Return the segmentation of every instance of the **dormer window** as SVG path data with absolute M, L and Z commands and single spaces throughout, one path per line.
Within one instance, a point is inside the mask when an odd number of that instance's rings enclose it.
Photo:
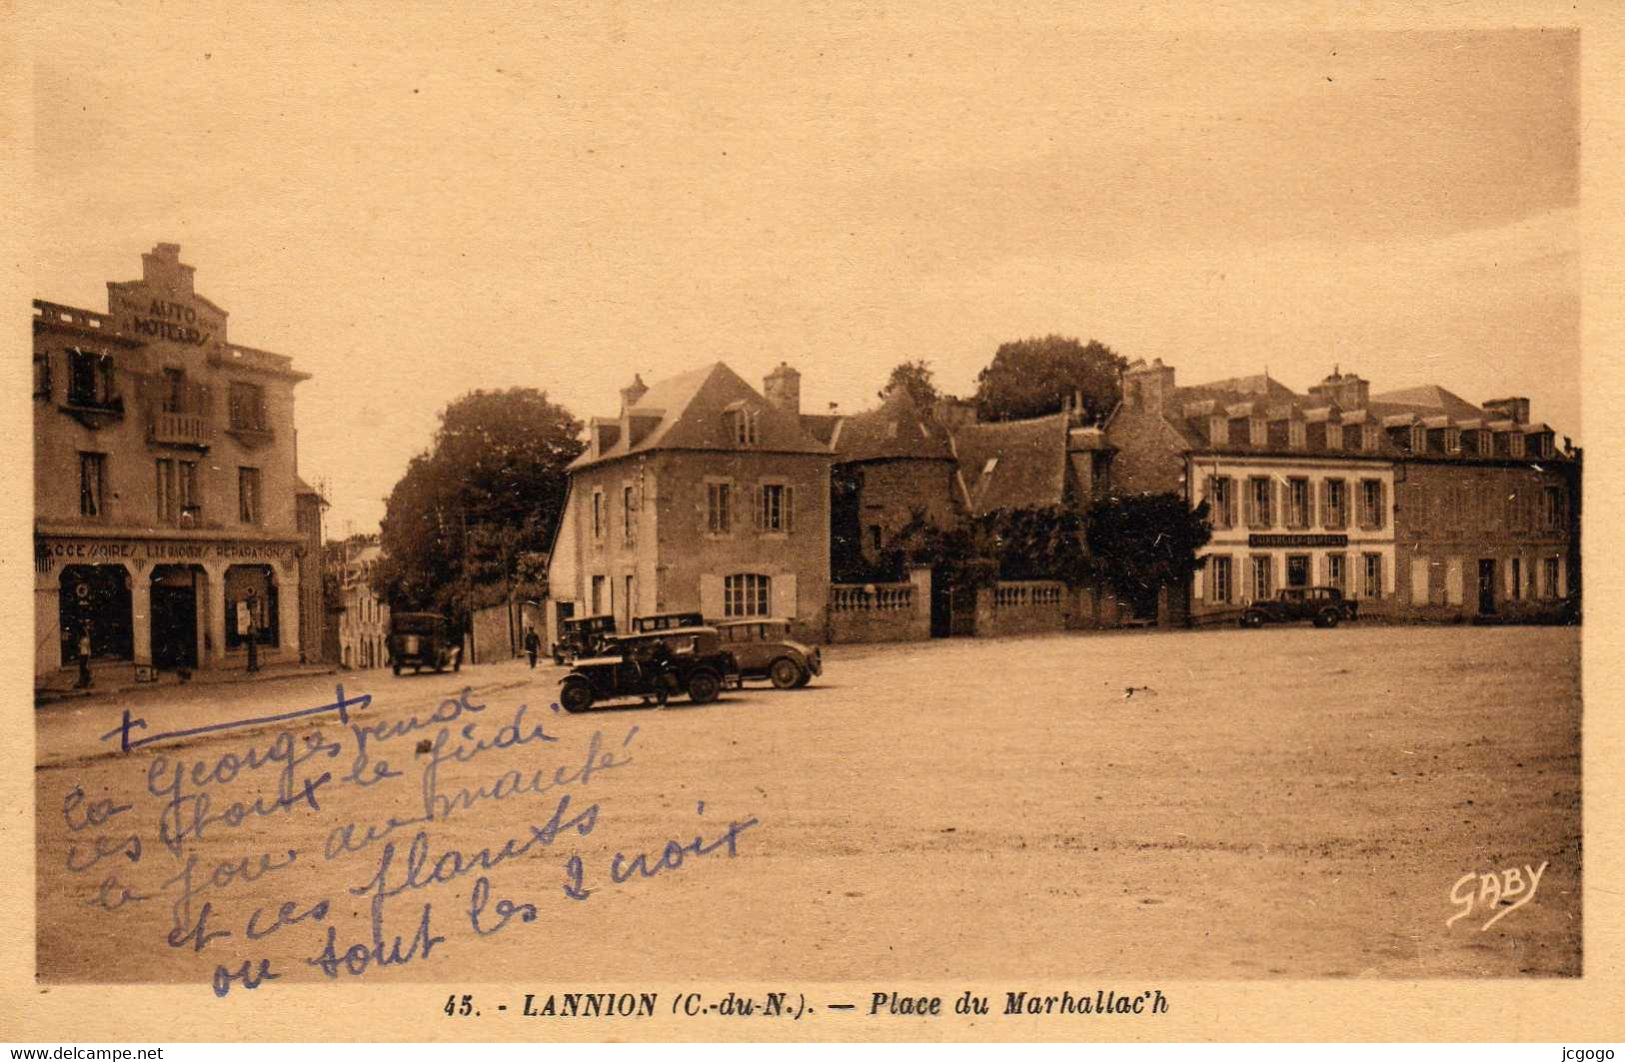
M 1344 446 L 1344 439 L 1343 424 L 1329 421 L 1326 426 L 1326 445 L 1328 449 L 1341 450 Z
M 1534 437 L 1536 442 L 1536 453 L 1538 457 L 1549 458 L 1553 456 L 1555 447 L 1553 434 L 1547 433 L 1540 433 Z
M 756 446 L 759 442 L 759 411 L 741 407 L 731 411 L 733 437 L 736 444 L 740 446 Z
M 1307 447 L 1307 423 L 1300 420 L 1290 420 L 1288 426 L 1289 446 L 1294 449 L 1303 449 Z
M 1361 449 L 1367 451 L 1373 451 L 1378 449 L 1379 435 L 1379 427 L 1374 424 L 1367 424 L 1362 426 L 1361 437 Z
M 1427 446 L 1427 431 L 1424 425 L 1416 424 L 1409 427 L 1409 450 L 1414 453 L 1426 452 Z
M 1254 417 L 1249 419 L 1249 445 L 1256 447 L 1264 447 L 1267 443 L 1267 423 L 1262 417 Z
M 1525 439 L 1522 433 L 1514 431 L 1509 436 L 1510 455 L 1514 457 L 1520 457 L 1524 456 L 1525 450 L 1524 443 Z
M 1210 441 L 1212 445 L 1222 446 L 1229 444 L 1229 422 L 1223 415 L 1216 415 L 1210 418 Z
M 1459 454 L 1461 450 L 1461 433 L 1459 429 L 1452 427 L 1447 427 L 1444 431 L 1444 444 L 1446 453 Z

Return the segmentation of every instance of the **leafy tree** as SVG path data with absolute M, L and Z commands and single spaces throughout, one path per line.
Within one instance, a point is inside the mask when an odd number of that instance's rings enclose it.
M 414 457 L 389 496 L 381 529 L 383 555 L 374 580 L 394 608 L 442 611 L 460 622 L 466 619 L 469 587 L 507 582 L 519 573 L 521 556 L 545 550 L 563 506 L 567 482 L 566 467 L 582 450 L 580 421 L 532 387 L 496 391 L 475 390 L 452 403 L 440 413 L 440 425 L 429 450 Z
M 1128 361 L 1095 339 L 1083 345 L 1078 339 L 1053 335 L 1004 343 L 996 351 L 992 362 L 979 373 L 975 401 L 979 418 L 985 421 L 1020 419 L 1052 414 L 1061 410 L 1074 391 L 1080 392 L 1085 418 L 1096 423 L 1108 414 L 1121 397 L 1120 373 Z
M 917 408 L 923 411 L 930 411 L 942 395 L 934 383 L 934 374 L 926 360 L 914 360 L 899 364 L 892 369 L 885 388 L 877 396 L 884 400 L 895 388 L 902 387 L 907 391 Z
M 1088 579 L 1091 571 L 1084 547 L 1083 517 L 1068 508 L 1055 506 L 1025 509 L 1001 509 L 975 516 L 952 528 L 942 529 L 933 524 L 922 510 L 915 510 L 910 521 L 888 540 L 882 554 L 882 570 L 887 578 L 899 578 L 907 565 L 928 565 L 945 574 L 952 582 L 986 586 L 997 580 L 1058 580 L 1075 585 Z
M 1099 576 L 1139 615 L 1154 614 L 1159 591 L 1165 586 L 1185 584 L 1200 567 L 1196 554 L 1212 538 L 1206 501 L 1193 511 L 1176 493 L 1107 497 L 1092 505 L 1087 516 L 1087 546 Z

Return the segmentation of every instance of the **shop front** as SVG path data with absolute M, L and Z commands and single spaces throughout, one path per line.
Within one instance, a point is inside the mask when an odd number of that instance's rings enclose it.
M 303 546 L 297 539 L 119 538 L 64 534 L 36 537 L 36 674 L 42 677 L 76 667 L 87 643 L 92 666 L 134 668 L 137 679 L 153 679 L 156 672 L 246 666 L 249 641 L 256 642 L 261 662 L 298 658 L 298 562 Z

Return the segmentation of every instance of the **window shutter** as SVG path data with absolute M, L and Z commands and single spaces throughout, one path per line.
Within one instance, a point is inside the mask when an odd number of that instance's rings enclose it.
M 794 573 L 786 573 L 773 576 L 770 585 L 771 600 L 770 605 L 772 616 L 776 618 L 791 619 L 797 615 L 797 579 Z
M 1317 506 L 1316 492 L 1312 481 L 1306 481 L 1305 485 L 1306 507 L 1306 528 L 1312 528 L 1316 526 Z
M 784 531 L 789 532 L 794 531 L 794 513 L 795 509 L 793 487 L 787 484 L 783 488 L 782 502 L 783 508 L 782 518 Z
M 764 515 L 766 500 L 765 490 L 758 484 L 753 491 L 753 514 L 754 526 L 757 531 L 761 531 L 764 526 Z
M 720 619 L 724 613 L 724 584 L 723 577 L 719 575 L 702 573 L 700 577 L 700 610 L 704 619 Z
M 1379 480 L 1377 484 L 1377 495 L 1378 505 L 1373 527 L 1380 530 L 1385 526 L 1386 500 L 1386 484 Z

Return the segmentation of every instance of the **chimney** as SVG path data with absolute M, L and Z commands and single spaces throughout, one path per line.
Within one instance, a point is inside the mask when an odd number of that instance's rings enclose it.
M 1352 373 L 1343 375 L 1335 367 L 1333 372 L 1320 383 L 1309 388 L 1310 394 L 1336 403 L 1341 409 L 1351 411 L 1363 409 L 1369 405 L 1369 382 Z
M 638 403 L 648 390 L 641 378 L 641 374 L 635 374 L 633 382 L 620 390 L 622 401 L 622 410 L 623 414 Z
M 172 243 L 158 243 L 151 252 L 143 254 L 143 278 L 145 283 L 171 293 L 189 296 L 193 294 L 193 267 L 179 262 L 180 245 Z
M 1529 423 L 1530 401 L 1527 397 L 1509 397 L 1500 399 L 1489 400 L 1483 403 L 1483 408 L 1521 425 Z
M 1158 357 L 1149 364 L 1137 359 L 1123 374 L 1124 404 L 1130 408 L 1141 408 L 1153 412 L 1162 412 L 1165 403 L 1171 402 L 1175 386 L 1175 371 L 1173 367 L 1164 365 Z
M 764 395 L 770 404 L 793 415 L 800 415 L 800 373 L 790 367 L 785 362 L 781 362 L 780 366 L 764 378 Z

